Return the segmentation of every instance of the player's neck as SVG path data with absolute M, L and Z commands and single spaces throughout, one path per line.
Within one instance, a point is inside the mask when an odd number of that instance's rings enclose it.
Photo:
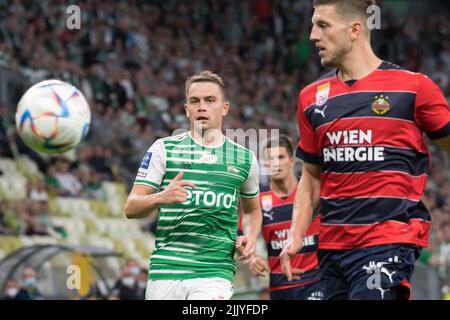
M 297 187 L 298 182 L 295 176 L 292 174 L 287 177 L 283 180 L 277 180 L 271 179 L 270 182 L 270 189 L 276 196 L 280 197 L 284 197 L 288 196 L 293 192 L 294 192 L 296 187 Z
M 377 69 L 382 62 L 374 53 L 370 45 L 359 48 L 360 49 L 356 48 L 346 56 L 338 66 L 338 76 L 341 81 L 356 80 L 362 79 Z
M 224 136 L 220 129 L 215 129 L 209 130 L 202 132 L 198 132 L 197 130 L 193 129 L 190 132 L 192 138 L 199 144 L 205 146 L 212 147 L 216 147 L 222 145 L 224 141 Z

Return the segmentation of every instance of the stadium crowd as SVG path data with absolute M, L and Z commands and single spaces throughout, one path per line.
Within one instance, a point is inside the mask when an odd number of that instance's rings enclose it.
M 93 115 L 90 131 L 86 141 L 78 148 L 75 162 L 62 158 L 46 162 L 23 145 L 15 132 L 13 118 L 15 105 L 0 106 L 0 157 L 13 157 L 15 145 L 19 152 L 29 154 L 39 165 L 46 179 L 28 183 L 28 200 L 14 203 L 0 203 L 0 234 L 51 234 L 65 232 L 51 227 L 51 215 L 46 204 L 48 193 L 97 199 L 103 199 L 101 181 L 113 180 L 131 183 L 143 154 L 155 139 L 169 135 L 175 129 L 187 127 L 184 109 L 184 80 L 190 75 L 203 69 L 209 69 L 221 75 L 225 81 L 232 110 L 225 120 L 225 128 L 276 128 L 294 138 L 299 135 L 294 117 L 299 89 L 318 77 L 322 72 L 315 49 L 309 39 L 311 10 L 310 1 L 283 0 L 279 1 L 261 0 L 243 1 L 231 0 L 209 1 L 78 1 L 81 11 L 81 29 L 69 30 L 66 26 L 66 7 L 65 2 L 4 0 L 0 2 L 0 66 L 17 71 L 31 84 L 45 79 L 56 78 L 70 82 L 81 89 L 89 101 Z M 447 11 L 438 10 L 425 15 L 423 10 L 432 10 L 432 6 L 422 7 L 406 1 L 397 1 L 393 3 L 384 2 L 381 31 L 375 31 L 373 42 L 381 56 L 410 70 L 423 72 L 437 82 L 450 100 L 450 22 Z M 424 200 L 433 215 L 431 244 L 421 257 L 422 261 L 438 268 L 445 290 L 450 286 L 450 160 L 447 153 L 430 144 L 433 162 Z

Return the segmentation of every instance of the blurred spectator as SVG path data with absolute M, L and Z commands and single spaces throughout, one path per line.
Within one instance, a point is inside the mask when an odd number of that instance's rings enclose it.
M 13 157 L 10 145 L 9 130 L 9 129 L 12 125 L 11 120 L 9 116 L 9 109 L 4 106 L 0 104 L 0 157 L 7 157 L 11 158 Z
M 34 269 L 30 267 L 25 267 L 22 273 L 21 282 L 21 286 L 19 291 L 17 295 L 17 299 L 24 300 L 39 300 L 44 299 L 37 286 L 36 273 Z
M 20 300 L 19 296 L 18 298 L 19 288 L 17 280 L 13 279 L 8 279 L 5 284 L 5 295 L 0 299 L 3 300 Z
M 0 235 L 8 235 L 13 234 L 13 229 L 12 231 L 9 225 L 8 225 L 6 216 L 5 207 L 2 201 L 0 201 Z
M 138 289 L 137 285 L 136 278 L 132 271 L 132 267 L 125 265 L 122 270 L 121 276 L 117 281 L 110 295 L 109 299 L 130 300 L 139 300 L 138 293 Z
M 136 278 L 140 273 L 141 269 L 140 265 L 138 261 L 134 259 L 128 259 L 125 265 L 126 266 L 130 268 L 130 271 L 133 276 L 134 277 Z
M 17 205 L 19 209 L 19 214 L 24 224 L 23 228 L 24 230 L 24 234 L 31 236 L 32 235 L 38 235 L 45 236 L 49 235 L 49 230 L 51 227 L 50 217 L 47 210 L 47 206 L 45 201 L 27 201 L 20 204 L 21 205 Z
M 28 192 L 28 198 L 35 201 L 47 201 L 48 197 L 47 193 L 45 189 L 45 181 L 42 179 L 40 179 L 36 181 L 31 180 L 29 181 L 27 186 Z
M 139 300 L 144 300 L 145 298 L 145 294 L 148 281 L 148 272 L 146 269 L 142 268 L 141 268 L 138 276 L 137 277 L 137 296 Z
M 45 183 L 46 189 L 50 194 L 55 195 L 60 195 L 64 194 L 64 192 L 61 188 L 59 181 L 56 177 L 56 168 L 54 164 L 49 164 L 47 167 L 45 177 Z
M 82 185 L 78 179 L 74 174 L 69 171 L 70 167 L 70 162 L 67 158 L 61 157 L 56 160 L 55 167 L 55 172 L 54 176 L 57 180 L 61 190 L 64 192 L 64 195 L 73 196 L 77 196 L 81 194 L 82 190 Z
M 84 184 L 83 183 L 83 188 L 87 197 L 92 199 L 101 200 L 105 200 L 106 196 L 102 186 L 102 181 L 100 177 L 100 175 L 95 169 L 91 169 L 90 174 L 88 175 L 86 180 Z

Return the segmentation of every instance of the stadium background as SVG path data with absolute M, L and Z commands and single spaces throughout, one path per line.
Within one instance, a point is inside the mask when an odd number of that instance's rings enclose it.
M 135 263 L 145 270 L 154 239 L 154 220 L 128 221 L 123 218 L 122 207 L 143 154 L 155 139 L 169 135 L 175 129 L 188 127 L 184 112 L 184 82 L 187 76 L 204 69 L 214 70 L 224 78 L 232 109 L 225 121 L 225 128 L 276 128 L 295 139 L 299 136 L 294 117 L 299 89 L 319 76 L 322 72 L 316 51 L 308 39 L 311 13 L 310 1 L 279 0 L 151 1 L 34 1 L 0 0 L 0 259 L 9 258 L 0 263 L 0 297 L 7 277 L 20 279 L 23 268 L 29 264 L 38 269 L 38 287 L 46 298 L 118 298 L 117 290 L 110 291 L 117 281 L 129 275 Z M 374 31 L 373 46 L 380 56 L 410 70 L 422 72 L 430 76 L 450 100 L 450 4 L 446 1 L 418 1 L 386 0 L 381 2 L 381 31 Z M 86 140 L 76 151 L 61 158 L 44 158 L 25 147 L 15 132 L 14 114 L 17 101 L 29 85 L 48 78 L 64 79 L 81 89 L 89 101 L 93 116 L 90 132 Z M 421 256 L 414 279 L 415 299 L 449 299 L 450 273 L 450 185 L 449 154 L 430 144 L 433 161 L 424 199 L 433 216 L 430 246 Z M 267 278 L 258 279 L 251 277 L 245 268 L 240 267 L 236 277 L 236 298 L 264 298 Z M 77 263 L 89 277 L 83 277 L 80 292 L 66 290 L 67 267 Z M 66 7 L 75 3 L 81 8 L 81 30 L 66 29 Z M 257 250 L 263 255 L 264 246 L 261 240 Z

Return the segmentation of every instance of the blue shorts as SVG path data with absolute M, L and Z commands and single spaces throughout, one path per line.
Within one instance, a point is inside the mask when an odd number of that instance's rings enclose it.
M 273 300 L 323 300 L 323 290 L 321 281 L 317 281 L 307 284 L 286 289 L 276 290 L 270 292 L 270 299 Z
M 328 300 L 351 299 L 378 300 L 407 300 L 411 298 L 411 288 L 409 282 L 413 273 L 415 262 L 419 256 L 421 251 L 420 246 L 404 244 L 390 244 L 350 250 L 318 250 L 318 257 L 322 274 L 322 280 L 324 288 L 324 299 Z

